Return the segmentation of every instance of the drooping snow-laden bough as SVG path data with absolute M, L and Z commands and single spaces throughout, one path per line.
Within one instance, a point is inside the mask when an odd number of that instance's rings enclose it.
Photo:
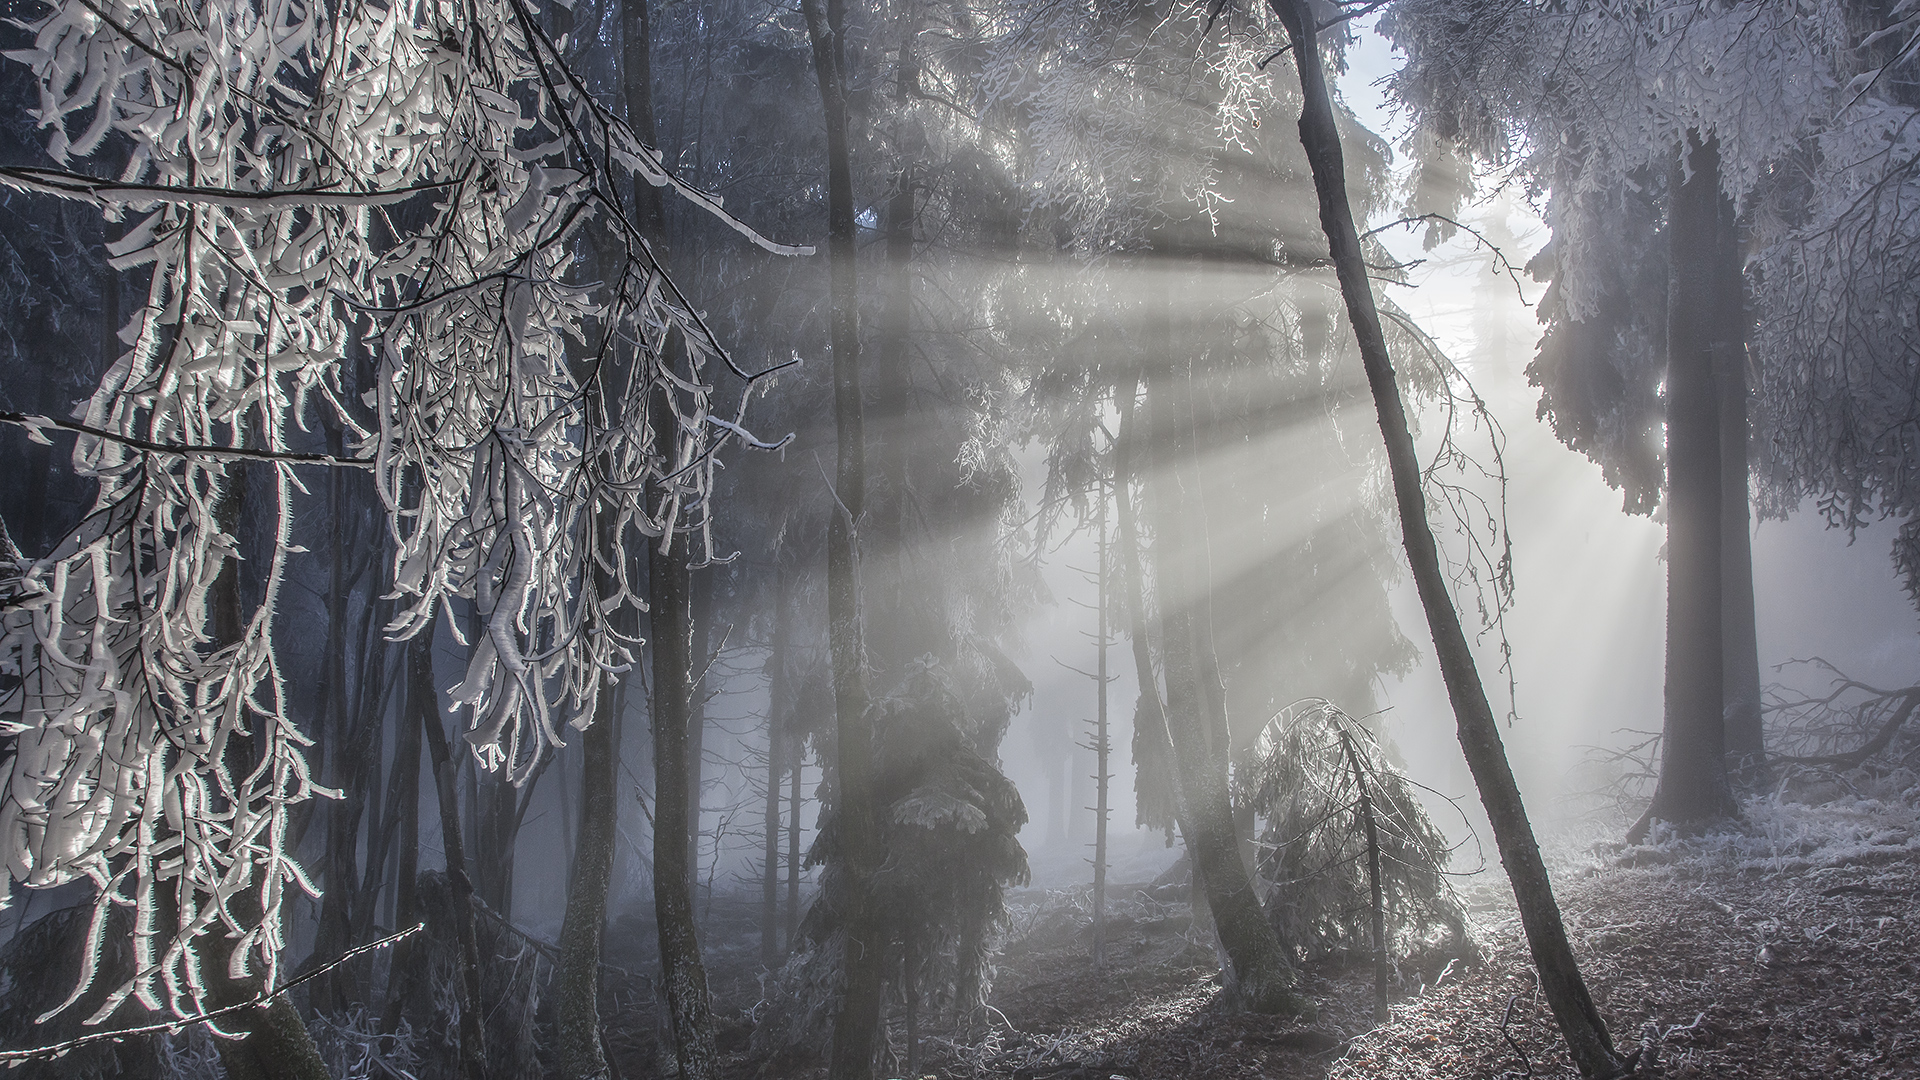
M 471 602 L 472 663 L 451 698 L 469 711 L 468 743 L 481 763 L 521 780 L 567 722 L 586 724 L 604 682 L 632 661 L 636 642 L 608 627 L 613 611 L 638 605 L 618 550 L 625 539 L 692 544 L 695 561 L 714 558 L 707 509 L 716 454 L 728 442 L 758 443 L 742 424 L 756 374 L 739 368 L 664 274 L 619 199 L 629 176 L 674 189 L 771 251 L 791 254 L 725 214 L 714 197 L 685 186 L 567 71 L 529 0 L 383 0 L 342 6 L 285 0 L 59 0 L 25 25 L 33 46 L 7 54 L 37 75 L 50 168 L 0 168 L 7 186 L 91 202 L 118 228 L 107 249 L 116 270 L 148 269 L 146 296 L 120 334 L 125 349 L 73 420 L 26 417 L 30 438 L 54 426 L 78 430 L 74 465 L 99 485 L 90 513 L 50 553 L 9 553 L 0 568 L 0 721 L 17 745 L 0 767 L 0 891 L 91 879 L 98 891 L 84 973 L 66 1009 L 96 980 L 104 915 L 116 904 L 135 909 L 137 971 L 105 997 L 96 1022 L 128 998 L 184 1016 L 206 1008 L 199 946 L 213 934 L 232 941 L 230 973 L 276 984 L 288 890 L 315 891 L 288 849 L 289 807 L 318 795 L 275 644 L 275 608 L 294 547 L 294 500 L 317 458 L 319 421 L 343 432 L 346 458 L 318 464 L 371 469 L 390 516 L 395 637 L 428 632 L 456 598 Z M 269 529 L 268 565 L 251 573 L 244 610 L 219 583 L 237 572 L 236 491 L 245 488 L 245 517 Z M 600 259 L 577 257 L 589 224 Z M 671 424 L 651 424 L 647 408 L 671 408 Z

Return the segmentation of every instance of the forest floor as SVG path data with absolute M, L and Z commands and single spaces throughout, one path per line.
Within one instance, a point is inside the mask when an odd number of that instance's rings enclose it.
M 1560 901 L 1589 986 L 1622 1051 L 1642 1049 L 1643 1075 L 1681 1078 L 1920 1077 L 1920 813 L 1910 799 L 1842 797 L 1820 806 L 1766 800 L 1750 803 L 1742 827 L 1716 836 L 1627 848 L 1612 843 L 1560 844 Z M 1182 919 L 1144 919 L 1126 910 L 1113 924 L 1109 971 L 1096 972 L 1088 958 L 1091 931 L 1078 919 L 1042 915 L 1009 944 L 992 999 L 1010 1027 L 989 1054 L 977 1050 L 950 1061 L 950 1075 L 1061 1080 L 1220 1078 L 1404 1080 L 1575 1076 L 1536 984 L 1505 880 L 1478 880 L 1465 891 L 1482 958 L 1441 971 L 1405 971 L 1387 1023 L 1373 1024 L 1370 971 L 1306 971 L 1301 988 L 1317 1003 L 1317 1017 L 1304 1022 L 1221 1012 L 1211 951 L 1191 944 Z
M 1770 1080 L 1799 1077 L 1920 1079 L 1920 789 L 1907 777 L 1905 794 L 1873 799 L 1844 791 L 1820 806 L 1766 799 L 1749 803 L 1742 825 L 1722 834 L 1628 848 L 1594 839 L 1621 829 L 1590 830 L 1585 843 L 1560 842 L 1555 868 L 1564 915 L 1589 986 L 1622 1051 L 1641 1050 L 1642 1076 Z M 1106 969 L 1091 964 L 1088 893 L 1030 891 L 1013 899 L 1013 925 L 994 981 L 988 1025 L 968 1039 L 927 1038 L 914 1074 L 971 1080 L 1149 1080 L 1252 1078 L 1275 1080 L 1501 1080 L 1575 1076 L 1535 982 L 1504 878 L 1490 870 L 1463 889 L 1480 953 L 1478 961 L 1400 972 L 1388 1021 L 1373 1023 L 1371 970 L 1308 970 L 1300 986 L 1317 1008 L 1309 1020 L 1234 1015 L 1220 1008 L 1215 959 L 1183 901 L 1158 899 L 1144 886 L 1114 888 Z M 770 1067 L 746 1054 L 747 1015 L 734 1009 L 723 1072 L 732 1078 L 808 1078 L 820 1070 Z

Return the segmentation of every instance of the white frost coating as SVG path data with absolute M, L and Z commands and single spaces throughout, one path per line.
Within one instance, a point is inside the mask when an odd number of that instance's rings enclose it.
M 387 0 L 341 7 L 288 0 L 62 0 L 30 25 L 34 47 L 7 55 L 39 76 L 39 121 L 58 169 L 0 172 L 0 183 L 92 201 L 126 230 L 109 248 L 115 267 L 153 266 L 146 299 L 119 337 L 128 346 L 82 410 L 88 427 L 149 445 L 230 446 L 266 454 L 312 449 L 315 412 L 343 425 L 352 450 L 371 463 L 392 517 L 395 636 L 427 632 L 452 598 L 472 600 L 483 632 L 455 701 L 471 708 L 473 753 L 520 780 L 565 719 L 591 715 L 603 674 L 629 665 L 634 641 L 610 630 L 609 614 L 641 605 L 627 585 L 621 543 L 634 532 L 667 543 L 679 531 L 711 559 L 705 521 L 717 449 L 729 439 L 758 443 L 741 424 L 752 376 L 738 369 L 662 272 L 620 207 L 607 160 L 689 197 L 763 247 L 786 254 L 661 168 L 659 155 L 579 88 L 521 0 Z M 140 450 L 112 437 L 81 436 L 74 466 L 100 486 L 91 514 L 44 557 L 0 553 L 0 724 L 19 741 L 0 767 L 0 892 L 90 878 L 100 891 L 77 998 L 92 983 L 109 906 L 135 908 L 137 973 L 111 992 L 96 1021 L 128 996 L 182 1016 L 208 1009 L 198 945 L 205 934 L 233 940 L 231 972 L 277 982 L 286 889 L 315 892 L 286 847 L 288 807 L 317 795 L 274 651 L 273 616 L 291 545 L 295 463 Z M 220 583 L 239 569 L 232 521 L 243 475 L 245 513 L 274 533 L 269 565 L 251 573 L 250 607 Z M 575 255 L 589 222 L 609 281 Z
M 1832 524 L 1858 529 L 1877 517 L 1904 517 L 1893 554 L 1911 592 L 1920 588 L 1920 391 L 1912 342 L 1920 316 L 1920 99 L 1912 92 L 1920 50 L 1920 3 L 1904 0 L 1880 8 L 1835 0 L 1669 0 L 1486 4 L 1466 0 L 1398 0 L 1380 26 L 1408 56 L 1391 87 L 1432 135 L 1544 195 L 1554 241 L 1537 266 L 1556 281 L 1571 320 L 1589 319 L 1605 295 L 1607 272 L 1619 263 L 1622 195 L 1659 176 L 1690 134 L 1718 140 L 1721 182 L 1750 230 L 1747 276 L 1754 312 L 1755 432 L 1762 509 L 1781 515 L 1813 497 Z

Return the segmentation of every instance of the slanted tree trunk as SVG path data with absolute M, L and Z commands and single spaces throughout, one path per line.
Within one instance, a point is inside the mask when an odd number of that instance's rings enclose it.
M 834 683 L 837 756 L 834 782 L 840 853 L 848 891 L 842 997 L 835 1017 L 829 1068 L 830 1080 L 869 1080 L 881 1015 L 884 944 L 869 905 L 870 880 L 881 862 L 873 792 L 873 729 L 864 670 L 865 657 L 858 592 L 856 530 L 862 519 L 866 483 L 857 304 L 855 214 L 851 172 L 843 0 L 801 0 L 823 105 L 827 144 L 830 323 L 837 447 L 834 495 L 840 512 L 830 515 L 827 550 L 829 644 Z
M 1387 350 L 1346 190 L 1343 156 L 1309 0 L 1268 0 L 1287 30 L 1304 94 L 1299 135 L 1313 175 L 1324 230 L 1377 411 L 1408 559 L 1434 641 L 1440 668 L 1456 716 L 1459 740 L 1489 817 L 1503 865 L 1510 880 L 1542 989 L 1579 1071 L 1589 1079 L 1617 1075 L 1627 1063 L 1614 1051 L 1611 1037 L 1580 975 L 1552 888 L 1458 614 L 1451 599 L 1427 517 L 1419 464 Z
M 1144 490 L 1157 529 L 1153 551 L 1166 695 L 1167 732 L 1179 778 L 1178 804 L 1190 855 L 1228 963 L 1229 989 L 1238 1003 L 1254 1012 L 1300 1012 L 1286 954 L 1256 895 L 1240 855 L 1228 786 L 1226 751 L 1205 680 L 1204 640 L 1194 611 L 1206 586 L 1194 571 L 1195 523 L 1201 511 L 1194 446 L 1190 365 L 1172 358 L 1172 341 L 1153 342 L 1147 383 L 1149 425 L 1161 450 Z
M 1669 261 L 1668 373 L 1666 382 L 1668 578 L 1665 707 L 1659 780 L 1650 807 L 1628 835 L 1636 843 L 1656 820 L 1691 829 L 1736 814 L 1726 770 L 1725 638 L 1723 634 L 1721 404 L 1716 385 L 1716 366 L 1731 367 L 1725 289 L 1718 285 L 1719 268 L 1734 242 L 1732 207 L 1720 190 L 1717 143 L 1693 144 L 1684 168 L 1677 159 L 1670 170 L 1668 227 Z

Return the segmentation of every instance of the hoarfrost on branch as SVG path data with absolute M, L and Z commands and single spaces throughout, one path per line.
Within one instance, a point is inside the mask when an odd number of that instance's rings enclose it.
M 730 440 L 754 443 L 742 415 L 758 374 L 737 367 L 664 273 L 621 205 L 616 182 L 633 175 L 676 191 L 775 253 L 803 253 L 768 242 L 668 173 L 659 157 L 573 78 L 527 0 L 392 0 L 339 7 L 288 0 L 61 0 L 27 24 L 34 45 L 7 55 L 36 74 L 50 168 L 0 170 L 0 184 L 92 202 L 121 229 L 107 250 L 115 270 L 151 267 L 145 298 L 119 335 L 125 348 L 82 408 L 73 464 L 99 488 L 87 517 L 49 553 L 0 553 L 0 721 L 17 746 L 0 767 L 0 891 L 90 879 L 98 889 L 83 975 L 65 1009 L 94 982 L 106 914 L 115 904 L 135 909 L 137 972 L 107 995 L 96 1022 L 129 997 L 182 1017 L 209 1007 L 197 943 L 207 934 L 232 940 L 231 974 L 277 984 L 287 890 L 316 891 L 288 850 L 288 807 L 318 795 L 274 641 L 274 615 L 294 547 L 293 512 L 318 420 L 343 432 L 348 451 L 373 472 L 391 521 L 394 637 L 426 633 L 457 598 L 473 605 L 472 661 L 452 700 L 470 710 L 469 744 L 481 763 L 521 781 L 568 721 L 585 724 L 603 683 L 631 662 L 637 641 L 610 629 L 614 611 L 643 606 L 627 580 L 624 540 L 693 545 L 695 561 L 713 558 L 708 502 L 717 452 Z M 238 589 L 240 516 L 271 533 L 269 564 Z M 248 461 L 193 448 L 244 448 Z M 599 259 L 581 257 L 587 225 Z

